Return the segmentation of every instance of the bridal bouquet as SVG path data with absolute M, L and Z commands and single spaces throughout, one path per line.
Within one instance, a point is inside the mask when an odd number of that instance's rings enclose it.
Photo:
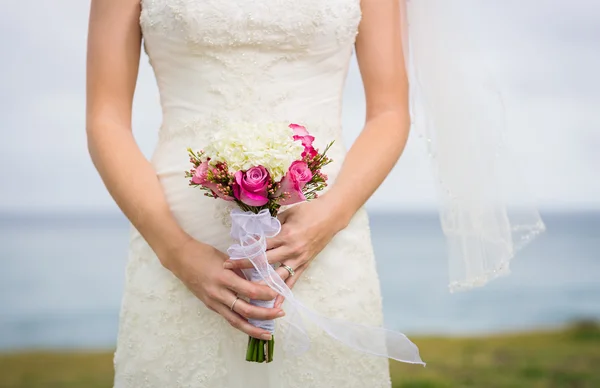
M 188 150 L 193 168 L 185 173 L 191 186 L 204 191 L 206 196 L 234 202 L 240 207 L 232 212 L 232 226 L 231 235 L 240 243 L 232 245 L 228 251 L 232 259 L 248 257 L 256 268 L 244 271 L 244 275 L 251 281 L 265 280 L 270 285 L 265 276 L 270 276 L 274 273 L 265 261 L 266 238 L 275 236 L 280 230 L 279 221 L 275 218 L 281 206 L 313 199 L 327 186 L 327 177 L 320 169 L 333 161 L 325 154 L 334 142 L 329 143 L 321 153 L 313 147 L 314 138 L 305 127 L 295 124 L 286 125 L 266 124 L 226 128 L 216 132 L 206 148 L 199 151 Z M 274 337 L 268 341 L 250 337 L 245 360 L 255 362 L 269 362 L 273 360 Z M 249 323 L 274 333 L 274 322 L 250 319 Z M 272 307 L 274 302 L 250 300 L 251 304 L 263 307 Z

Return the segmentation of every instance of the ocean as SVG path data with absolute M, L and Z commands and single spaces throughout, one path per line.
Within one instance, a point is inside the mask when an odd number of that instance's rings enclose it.
M 474 335 L 550 328 L 585 319 L 600 320 L 600 213 L 591 212 L 543 214 L 548 230 L 533 244 L 523 250 L 511 266 L 512 274 L 494 281 L 487 286 L 467 292 L 451 294 L 447 291 L 447 268 L 444 242 L 436 214 L 371 213 L 371 227 L 381 282 L 387 327 L 412 335 Z M 118 325 L 119 308 L 123 287 L 129 229 L 127 221 L 122 216 L 32 216 L 0 215 L 0 351 L 27 349 L 106 349 L 114 347 Z

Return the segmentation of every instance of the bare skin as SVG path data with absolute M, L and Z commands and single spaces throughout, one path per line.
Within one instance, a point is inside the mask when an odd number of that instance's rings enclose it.
M 279 296 L 274 309 L 258 308 L 240 300 L 235 305 L 235 312 L 229 309 L 237 294 L 254 299 L 272 300 L 277 294 L 264 285 L 247 282 L 232 270 L 252 266 L 246 261 L 229 261 L 225 254 L 192 238 L 179 226 L 171 213 L 156 174 L 135 143 L 131 129 L 131 111 L 139 64 L 141 43 L 139 20 L 140 7 L 139 0 L 92 0 L 88 47 L 87 130 L 90 155 L 108 190 L 118 205 L 156 253 L 162 264 L 171 271 L 209 308 L 223 316 L 231 325 L 256 338 L 270 339 L 270 333 L 250 325 L 245 318 L 273 319 L 284 314 L 280 307 L 283 300 Z M 408 91 L 401 40 L 399 0 L 362 0 L 362 18 L 356 43 L 356 50 L 367 101 L 367 112 L 364 130 L 349 151 L 336 182 L 327 193 L 317 200 L 299 205 L 281 214 L 282 232 L 269 242 L 268 258 L 271 263 L 285 263 L 297 272 L 292 278 L 284 268 L 277 271 L 291 288 L 317 255 L 350 220 L 383 181 L 403 152 L 409 132 Z
M 139 66 L 141 46 L 141 33 L 139 24 L 140 0 L 92 0 L 89 27 L 87 71 L 87 120 L 86 125 L 89 151 L 93 161 L 108 190 L 120 208 L 149 244 L 165 267 L 173 272 L 207 307 L 221 315 L 234 327 L 255 338 L 270 339 L 271 333 L 248 324 L 247 318 L 274 319 L 285 314 L 280 308 L 263 308 L 252 306 L 240 299 L 236 302 L 234 311 L 229 309 L 238 294 L 253 299 L 272 300 L 277 294 L 267 286 L 249 282 L 223 266 L 227 256 L 213 247 L 194 240 L 177 223 L 171 212 L 155 172 L 136 144 L 131 129 L 132 104 Z
M 267 256 L 270 263 L 282 263 L 295 270 L 294 277 L 285 269 L 280 267 L 277 271 L 291 289 L 312 261 L 341 229 L 347 226 L 353 216 L 381 184 L 402 154 L 408 138 L 410 123 L 408 96 L 408 83 L 402 46 L 400 0 L 361 0 L 362 18 L 356 43 L 356 52 L 366 97 L 366 122 L 362 132 L 348 152 L 336 182 L 325 195 L 315 200 L 295 206 L 280 214 L 282 229 L 279 235 L 269 241 Z M 226 269 L 251 268 L 252 264 L 247 260 L 228 261 L 223 264 Z M 284 297 L 279 295 L 274 307 L 280 307 Z

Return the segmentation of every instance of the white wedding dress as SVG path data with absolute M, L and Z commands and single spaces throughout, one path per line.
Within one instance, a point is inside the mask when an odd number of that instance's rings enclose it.
M 229 203 L 204 197 L 200 190 L 190 188 L 183 172 L 190 168 L 186 148 L 200 149 L 205 145 L 209 134 L 230 122 L 275 122 L 304 124 L 316 138 L 317 147 L 336 139 L 329 155 L 335 160 L 325 171 L 334 180 L 344 157 L 341 122 L 342 93 L 361 15 L 360 0 L 142 0 L 141 24 L 145 46 L 159 86 L 163 113 L 163 122 L 152 161 L 174 215 L 183 228 L 196 239 L 225 251 L 232 242 L 229 236 Z M 366 355 L 350 349 L 314 327 L 307 325 L 311 341 L 310 350 L 299 357 L 286 355 L 276 334 L 275 360 L 270 365 L 245 362 L 247 335 L 235 330 L 220 316 L 206 308 L 178 279 L 162 266 L 151 249 L 137 231 L 133 229 L 115 360 L 115 388 L 202 388 L 307 388 L 311 387 L 352 388 L 382 388 L 391 386 L 387 359 Z M 293 289 L 295 296 L 308 307 L 327 316 L 370 325 L 381 325 L 383 320 L 380 289 L 371 242 L 367 213 L 361 208 L 345 230 L 341 231 L 313 262 Z

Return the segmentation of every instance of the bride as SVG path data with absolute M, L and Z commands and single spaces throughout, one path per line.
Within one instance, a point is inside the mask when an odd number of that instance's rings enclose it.
M 268 243 L 269 262 L 285 264 L 277 270 L 299 301 L 324 316 L 377 328 L 383 323 L 380 289 L 364 204 L 382 182 L 401 155 L 407 140 L 412 114 L 428 119 L 421 125 L 435 159 L 442 197 L 442 225 L 450 243 L 452 290 L 475 286 L 507 271 L 514 250 L 544 228 L 536 213 L 517 225 L 509 216 L 493 178 L 495 171 L 486 152 L 495 149 L 498 129 L 488 100 L 473 98 L 482 108 L 473 109 L 463 97 L 477 96 L 459 74 L 461 52 L 453 51 L 451 33 L 457 30 L 448 22 L 449 2 L 429 0 L 409 5 L 410 30 L 402 17 L 407 15 L 404 0 L 92 0 L 89 30 L 87 88 L 87 130 L 90 155 L 111 195 L 133 225 L 115 362 L 115 387 L 273 387 L 391 387 L 387 360 L 345 345 L 309 323 L 310 350 L 298 356 L 289 356 L 277 342 L 274 362 L 267 364 L 248 363 L 244 359 L 247 335 L 268 340 L 272 333 L 249 324 L 247 318 L 286 320 L 286 301 L 267 285 L 248 282 L 224 253 L 229 245 L 228 205 L 189 189 L 183 172 L 190 167 L 186 148 L 202 149 L 211 133 L 231 123 L 274 122 L 304 124 L 322 143 L 337 139 L 329 154 L 335 162 L 327 166 L 331 188 L 318 199 L 292 207 L 281 213 L 282 232 Z M 136 145 L 131 129 L 132 103 L 143 41 L 159 86 L 163 117 L 157 146 L 149 162 Z M 362 133 L 347 152 L 341 142 L 341 108 L 343 87 L 353 48 L 356 52 L 366 96 L 366 120 Z M 274 308 L 251 306 L 245 299 L 271 300 L 277 297 Z M 401 360 L 421 364 L 417 350 Z M 403 340 L 391 345 L 416 350 L 408 339 Z M 468 146 L 490 145 L 473 153 Z M 475 143 L 483 136 L 492 141 Z

